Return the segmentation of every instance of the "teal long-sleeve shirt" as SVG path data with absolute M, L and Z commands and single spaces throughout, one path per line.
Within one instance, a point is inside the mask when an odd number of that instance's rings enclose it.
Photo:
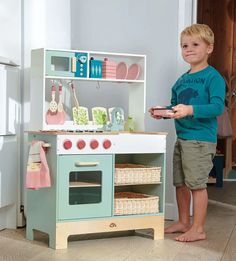
M 211 66 L 209 66 L 198 72 L 190 74 L 188 72 L 182 75 L 177 81 L 172 88 L 171 107 L 172 107 L 178 104 L 192 105 L 193 109 L 193 115 L 178 119 L 175 120 L 176 135 L 180 138 L 190 140 L 196 140 L 210 142 L 217 142 L 217 117 L 224 111 L 225 89 L 225 81 L 218 71 Z

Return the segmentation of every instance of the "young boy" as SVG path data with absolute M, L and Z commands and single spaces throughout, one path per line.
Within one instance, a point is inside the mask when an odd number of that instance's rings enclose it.
M 178 241 L 189 242 L 206 239 L 206 234 L 204 230 L 208 200 L 207 190 L 206 190 L 209 173 L 213 165 L 212 160 L 215 154 L 217 138 L 217 116 L 223 112 L 225 95 L 225 82 L 221 75 L 212 67 L 208 65 L 208 57 L 213 52 L 214 36 L 212 31 L 207 25 L 201 24 L 194 24 L 184 30 L 181 34 L 181 46 L 183 59 L 190 65 L 190 69 L 178 79 L 172 89 L 171 107 L 174 113 L 170 114 L 170 118 L 174 118 L 177 137 L 173 157 L 173 182 L 176 189 L 176 195 L 179 214 L 179 221 L 165 229 L 165 233 L 184 233 L 174 238 Z M 190 225 L 190 201 L 191 197 L 190 193 L 192 193 L 193 203 L 193 221 Z M 153 118 L 160 119 L 161 117 L 155 116 L 153 108 L 150 108 L 150 113 Z

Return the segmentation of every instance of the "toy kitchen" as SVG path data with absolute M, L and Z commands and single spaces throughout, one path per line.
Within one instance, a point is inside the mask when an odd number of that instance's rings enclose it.
M 144 119 L 146 107 L 146 55 L 72 50 L 37 49 L 32 50 L 31 61 L 31 107 L 30 128 L 28 135 L 30 147 L 29 159 L 27 168 L 37 166 L 39 160 L 43 165 L 43 171 L 35 172 L 31 180 L 35 178 L 36 174 L 44 175 L 38 178 L 37 185 L 26 186 L 27 223 L 26 230 L 26 236 L 28 240 L 34 240 L 34 229 L 49 234 L 49 247 L 56 249 L 65 249 L 68 245 L 68 236 L 73 235 L 145 229 L 153 229 L 153 239 L 162 239 L 164 235 L 165 170 L 166 166 L 166 133 L 160 132 L 151 133 L 145 132 Z M 99 100 L 95 92 L 99 92 L 104 85 L 107 93 L 109 88 L 116 88 L 116 93 L 113 98 L 108 95 Z M 127 96 L 127 106 L 117 106 L 119 92 L 125 92 Z M 40 160 L 35 159 L 35 144 L 40 144 Z M 45 173 L 49 176 L 45 182 Z M 90 94 L 83 97 L 83 92 Z

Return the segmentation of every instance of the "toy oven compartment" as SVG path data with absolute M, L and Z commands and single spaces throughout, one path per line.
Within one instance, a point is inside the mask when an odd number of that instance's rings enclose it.
M 58 215 L 60 220 L 67 219 L 88 218 L 110 216 L 112 215 L 112 190 L 111 192 L 112 184 L 112 155 L 59 155 L 59 187 L 58 191 L 59 203 L 59 210 Z

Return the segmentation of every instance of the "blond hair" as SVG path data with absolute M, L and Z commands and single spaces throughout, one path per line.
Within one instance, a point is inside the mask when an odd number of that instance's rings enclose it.
M 194 36 L 198 37 L 202 40 L 207 44 L 214 44 L 214 34 L 210 27 L 208 25 L 202 24 L 194 24 L 184 29 L 181 33 L 181 37 L 180 38 L 182 43 L 182 38 L 185 36 L 191 37 Z

